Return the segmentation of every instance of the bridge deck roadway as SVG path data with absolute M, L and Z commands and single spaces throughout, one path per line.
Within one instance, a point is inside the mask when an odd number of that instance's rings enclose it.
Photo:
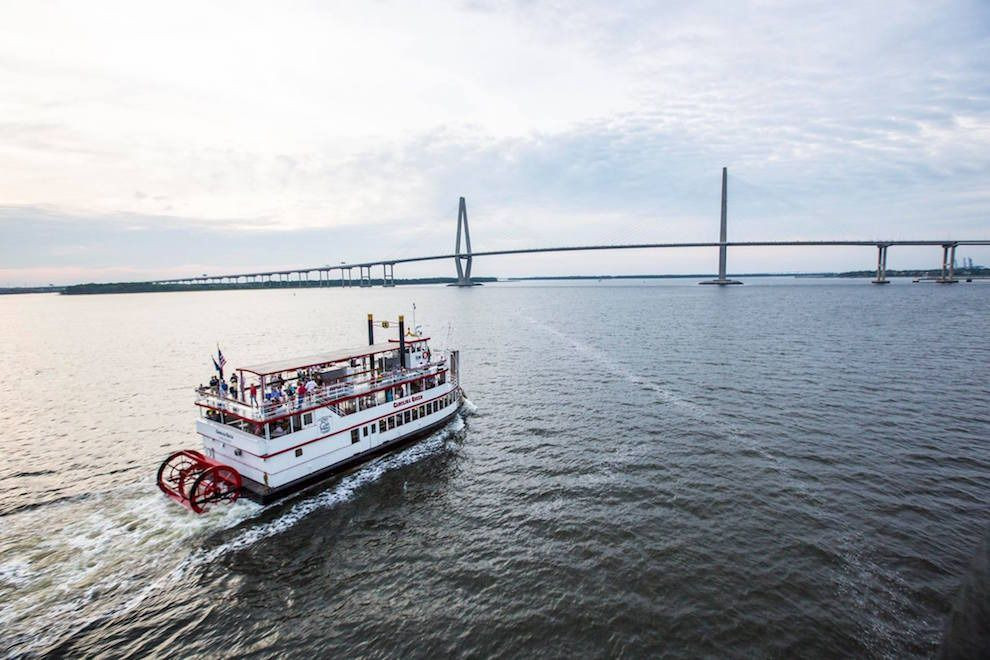
M 470 254 L 459 255 L 455 253 L 386 259 L 333 266 L 327 266 L 223 275 L 153 280 L 157 283 L 166 283 L 215 280 L 224 278 L 257 277 L 285 275 L 318 271 L 344 270 L 362 267 L 369 267 L 436 260 L 453 259 L 459 256 L 477 257 L 558 252 L 641 249 L 676 248 L 747 247 L 824 246 L 878 247 L 883 246 L 990 246 L 990 240 L 847 240 L 825 241 L 794 240 L 790 241 L 746 241 L 667 243 L 618 244 L 579 246 L 566 246 L 485 251 L 475 251 Z

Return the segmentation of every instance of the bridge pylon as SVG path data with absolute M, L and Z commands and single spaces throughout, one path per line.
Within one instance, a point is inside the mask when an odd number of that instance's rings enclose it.
M 878 250 L 877 273 L 876 278 L 871 282 L 875 284 L 887 284 L 891 281 L 886 278 L 886 266 L 888 245 L 881 243 L 877 245 Z
M 481 285 L 471 280 L 472 256 L 471 243 L 465 197 L 459 197 L 459 204 L 455 250 L 455 263 L 458 281 L 448 286 L 468 287 Z M 462 232 L 465 240 L 466 252 L 462 252 L 461 245 Z
M 719 247 L 719 265 L 718 278 L 714 280 L 703 281 L 698 283 L 705 285 L 741 285 L 742 281 L 727 279 L 726 274 L 727 248 L 726 244 L 727 240 L 727 167 L 723 167 L 722 176 L 721 211 L 721 217 Z

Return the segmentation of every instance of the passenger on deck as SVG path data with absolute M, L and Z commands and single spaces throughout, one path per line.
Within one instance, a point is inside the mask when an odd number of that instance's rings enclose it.
M 231 375 L 230 379 L 230 393 L 233 398 L 239 398 L 238 379 L 236 373 Z
M 317 383 L 311 376 L 305 384 L 305 388 L 307 392 L 311 397 L 316 395 L 317 391 Z
M 228 384 L 224 381 L 220 381 L 220 395 L 222 398 L 226 398 L 228 394 Z
M 276 437 L 281 436 L 285 434 L 285 430 L 281 424 L 282 423 L 278 423 L 272 431 L 271 436 Z
M 301 381 L 297 389 L 297 409 L 302 407 L 304 399 L 306 395 L 307 391 L 306 386 Z
M 219 392 L 218 387 L 219 389 L 219 380 L 216 375 L 213 375 L 210 380 L 209 383 L 210 388 L 213 390 L 214 394 L 218 394 Z
M 258 390 L 258 386 L 255 382 L 250 385 L 250 400 L 253 406 L 257 406 L 258 404 L 257 394 Z

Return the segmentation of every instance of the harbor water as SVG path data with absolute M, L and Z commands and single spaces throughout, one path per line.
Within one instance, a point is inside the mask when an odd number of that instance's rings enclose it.
M 87 296 L 0 296 L 0 631 L 0 655 L 316 656 L 702 656 L 923 657 L 937 654 L 952 610 L 990 523 L 990 285 L 870 285 L 861 280 L 766 278 L 723 290 L 685 280 L 501 283 L 468 289 L 421 287 L 240 291 Z M 197 517 L 162 496 L 153 482 L 158 464 L 172 450 L 198 447 L 192 388 L 209 380 L 218 342 L 232 366 L 362 344 L 368 311 L 383 319 L 414 312 L 436 348 L 460 348 L 467 405 L 446 429 L 284 501 L 262 507 L 244 500 Z

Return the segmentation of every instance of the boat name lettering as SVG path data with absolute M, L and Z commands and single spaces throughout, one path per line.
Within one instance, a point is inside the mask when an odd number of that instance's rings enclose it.
M 417 401 L 422 399 L 424 395 L 420 394 L 421 395 L 416 395 L 410 398 L 402 400 L 403 401 L 394 402 L 393 407 L 396 408 L 412 402 Z
M 232 440 L 234 439 L 233 435 L 229 433 L 219 429 L 214 429 L 217 435 Z

